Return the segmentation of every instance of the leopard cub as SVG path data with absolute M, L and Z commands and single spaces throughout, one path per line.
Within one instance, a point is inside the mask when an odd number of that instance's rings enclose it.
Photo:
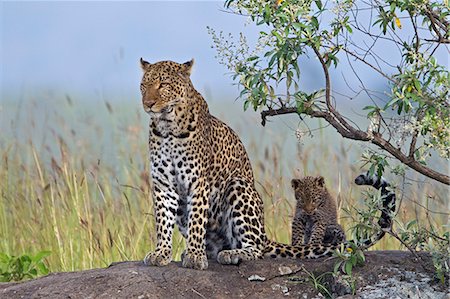
M 307 176 L 301 179 L 294 179 L 290 182 L 295 192 L 296 204 L 296 209 L 294 219 L 292 225 L 292 245 L 296 246 L 304 244 L 314 243 L 327 244 L 338 244 L 345 241 L 345 234 L 342 228 L 337 222 L 337 209 L 335 199 L 329 194 L 324 182 L 324 178 L 320 176 L 315 177 Z

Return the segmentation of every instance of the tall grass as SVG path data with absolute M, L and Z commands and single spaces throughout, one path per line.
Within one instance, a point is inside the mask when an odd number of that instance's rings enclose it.
M 53 253 L 47 260 L 51 271 L 69 271 L 106 266 L 114 261 L 142 259 L 149 250 L 153 249 L 155 242 L 153 209 L 148 175 L 147 120 L 138 105 L 132 107 L 123 103 L 77 104 L 69 96 L 64 99 L 46 99 L 40 102 L 28 101 L 19 106 L 14 104 L 3 106 L 2 134 L 0 138 L 0 251 L 15 255 L 49 249 Z M 363 205 L 360 188 L 354 188 L 353 179 L 361 171 L 355 161 L 361 149 L 351 143 L 328 137 L 329 132 L 320 132 L 314 139 L 307 139 L 299 143 L 285 121 L 277 121 L 264 129 L 259 126 L 257 115 L 240 113 L 223 109 L 220 103 L 212 103 L 212 110 L 223 111 L 218 115 L 232 126 L 244 140 L 254 169 L 257 188 L 264 200 L 266 229 L 270 238 L 287 243 L 290 239 L 290 228 L 295 202 L 290 187 L 290 178 L 307 174 L 323 174 L 331 192 L 338 200 L 341 208 Z M 397 219 L 401 222 L 416 219 L 439 226 L 447 224 L 449 215 L 447 189 L 435 184 L 417 182 L 406 187 Z M 179 259 L 185 243 L 177 231 L 174 237 L 174 259 Z M 376 248 L 381 249 L 396 249 L 402 247 L 395 241 L 386 237 Z M 341 210 L 341 222 L 346 229 L 353 223 Z

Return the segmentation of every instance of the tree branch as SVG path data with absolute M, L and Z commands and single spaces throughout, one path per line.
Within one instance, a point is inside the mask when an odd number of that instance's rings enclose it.
M 331 86 L 328 68 L 322 56 L 317 48 L 312 45 L 312 47 L 322 66 L 325 78 L 325 99 L 329 112 L 319 111 L 312 111 L 309 115 L 313 117 L 319 117 L 323 118 L 333 126 L 343 137 L 356 140 L 366 141 L 370 141 L 389 153 L 404 164 L 425 175 L 445 184 L 450 185 L 450 177 L 425 166 L 415 160 L 414 157 L 406 156 L 400 149 L 395 147 L 378 133 L 368 134 L 368 133 L 357 129 L 350 125 L 331 104 Z M 414 144 L 415 148 L 415 140 L 413 140 Z
M 427 6 L 427 9 L 425 10 L 425 14 L 429 17 L 432 30 L 434 31 L 438 38 L 437 42 L 442 43 L 449 43 L 449 40 L 445 38 L 447 35 L 448 37 L 448 31 L 443 37 L 439 29 L 440 28 L 445 32 L 448 30 L 448 23 L 444 21 L 440 20 L 439 15 L 434 12 L 430 6 Z M 439 28 L 435 27 L 438 26 Z
M 386 151 L 401 162 L 418 172 L 428 177 L 447 185 L 450 185 L 450 177 L 442 173 L 436 171 L 420 163 L 410 156 L 405 154 L 382 137 L 380 133 L 374 133 L 372 137 L 368 133 L 350 126 L 351 130 L 341 124 L 335 116 L 328 111 L 306 110 L 308 111 L 303 112 L 313 118 L 323 118 L 336 129 L 339 134 L 345 138 L 359 141 L 370 142 L 376 145 L 381 149 Z M 273 116 L 297 113 L 297 109 L 293 107 L 285 107 L 287 108 L 273 109 L 266 110 L 261 112 L 262 120 L 262 124 L 265 125 L 267 116 Z
M 346 120 L 341 116 L 339 112 L 335 110 L 331 103 L 331 85 L 330 78 L 328 70 L 328 68 L 324 59 L 317 48 L 315 46 L 311 45 L 311 47 L 315 53 L 320 62 L 321 63 L 325 78 L 325 99 L 327 107 L 329 111 L 335 119 L 336 120 L 342 125 L 343 129 L 344 129 L 350 132 L 348 133 L 352 133 L 356 130 L 349 124 L 348 124 Z
M 414 154 L 415 152 L 417 139 L 419 131 L 416 129 L 415 128 L 410 145 L 408 158 L 409 157 L 410 159 L 414 159 Z
M 383 72 L 378 68 L 368 62 L 363 58 L 360 57 L 354 53 L 345 48 L 340 49 L 342 50 L 351 56 L 365 64 L 374 70 L 382 76 L 393 83 L 397 83 L 398 82 Z M 336 45 L 334 44 L 334 46 L 338 46 Z

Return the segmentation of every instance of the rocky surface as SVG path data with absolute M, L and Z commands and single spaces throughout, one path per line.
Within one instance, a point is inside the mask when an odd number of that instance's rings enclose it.
M 431 273 L 408 252 L 396 251 L 375 251 L 366 253 L 366 265 L 354 269 L 352 277 L 334 277 L 330 274 L 324 274 L 319 286 L 314 287 L 314 279 L 324 273 L 333 271 L 335 260 L 331 258 L 308 261 L 303 260 L 269 259 L 243 263 L 238 266 L 223 266 L 211 261 L 208 270 L 200 271 L 182 268 L 180 263 L 173 263 L 166 267 L 148 267 L 139 262 L 123 262 L 112 264 L 109 268 L 63 273 L 54 273 L 44 277 L 20 283 L 0 283 L 0 298 L 136 298 L 140 299 L 151 298 L 323 298 L 318 289 L 325 295 L 329 292 L 334 298 L 442 298 L 449 299 L 450 288 L 436 281 Z M 352 289 L 356 290 L 356 296 L 351 295 Z M 429 256 L 423 255 L 424 259 L 429 260 Z M 326 291 L 320 288 L 325 287 Z

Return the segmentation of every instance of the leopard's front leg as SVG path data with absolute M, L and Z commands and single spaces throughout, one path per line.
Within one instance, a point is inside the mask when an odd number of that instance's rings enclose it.
M 292 223 L 292 240 L 291 244 L 295 246 L 296 245 L 300 245 L 304 244 L 306 227 L 305 226 L 305 220 L 303 219 L 301 214 L 297 215 L 296 214 Z
M 157 242 L 156 248 L 154 252 L 149 252 L 144 259 L 144 265 L 164 266 L 170 263 L 172 259 L 172 236 L 176 219 L 176 214 L 178 202 L 178 195 L 173 186 L 169 185 L 157 179 L 153 179 L 153 189 L 152 191 L 154 203 L 154 211 L 156 220 Z
M 326 226 L 322 223 L 314 223 L 313 226 L 311 235 L 309 241 L 305 243 L 314 243 L 323 244 Z
M 188 229 L 187 248 L 182 257 L 182 266 L 184 267 L 202 270 L 206 269 L 208 266 L 208 262 L 206 252 L 206 228 L 209 204 L 208 199 L 208 184 L 205 178 L 198 178 L 193 185 L 193 189 L 192 193 L 188 198 Z

